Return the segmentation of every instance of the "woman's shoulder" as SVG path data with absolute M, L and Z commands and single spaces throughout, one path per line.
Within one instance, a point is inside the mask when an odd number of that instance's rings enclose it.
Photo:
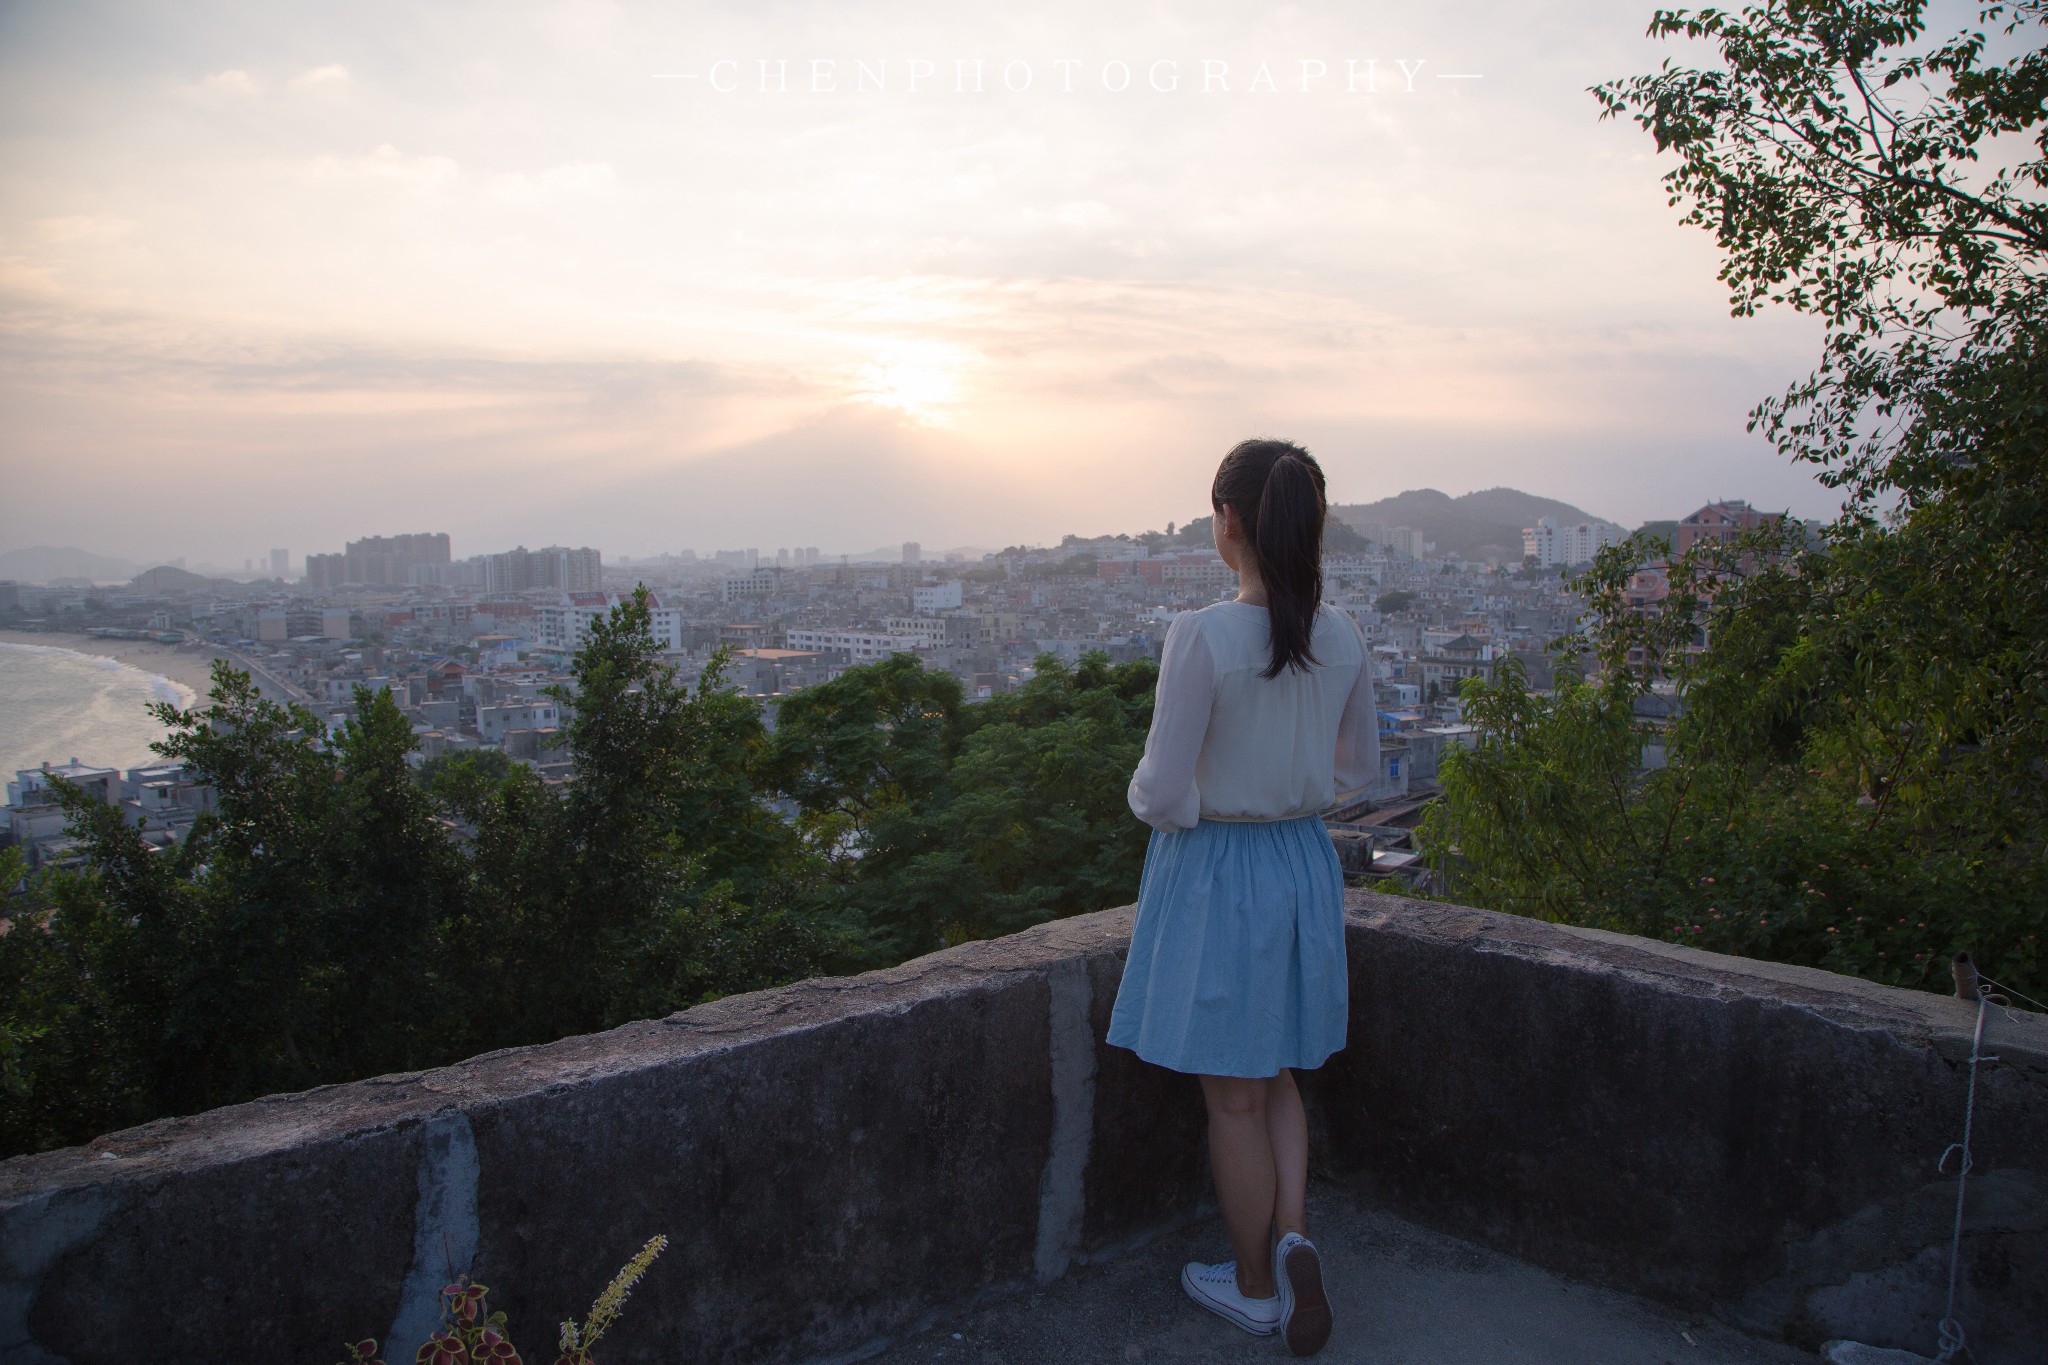
M 1318 608 L 1316 625 L 1312 639 L 1320 654 L 1330 650 L 1335 650 L 1335 657 L 1325 661 L 1348 663 L 1363 659 L 1367 653 L 1362 630 L 1354 617 L 1342 609 L 1324 602 Z

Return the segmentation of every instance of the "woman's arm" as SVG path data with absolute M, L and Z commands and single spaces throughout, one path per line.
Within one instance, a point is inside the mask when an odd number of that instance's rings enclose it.
M 1334 768 L 1336 799 L 1340 802 L 1351 800 L 1376 782 L 1380 774 L 1379 722 L 1372 677 L 1372 656 L 1356 621 L 1345 614 L 1358 634 L 1362 657 L 1358 674 L 1348 695 L 1338 728 Z
M 1211 711 L 1215 672 L 1214 660 L 1201 630 L 1189 613 L 1175 619 L 1164 641 L 1153 716 L 1144 753 L 1126 793 L 1131 809 L 1144 822 L 1166 831 L 1193 828 L 1199 821 L 1200 795 L 1194 778 Z

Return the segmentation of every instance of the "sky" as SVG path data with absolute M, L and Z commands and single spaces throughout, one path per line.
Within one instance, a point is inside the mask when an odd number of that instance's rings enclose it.
M 1323 461 L 1334 501 L 1511 485 L 1631 526 L 1727 496 L 1824 517 L 1833 497 L 1745 429 L 1748 410 L 1812 368 L 1820 332 L 1802 317 L 1731 319 L 1711 239 L 1677 223 L 1648 134 L 1600 119 L 1587 86 L 1690 54 L 1641 36 L 1652 6 L 1628 1 L 945 5 L 934 0 L 298 5 L 14 0 L 0 19 L 0 550 L 47 543 L 147 561 L 182 556 L 231 565 L 281 545 L 297 560 L 363 535 L 447 530 L 458 557 L 522 544 L 591 544 L 617 556 L 808 544 L 843 553 L 914 538 L 931 550 L 1154 528 L 1203 513 L 1216 460 L 1245 435 L 1296 438 Z

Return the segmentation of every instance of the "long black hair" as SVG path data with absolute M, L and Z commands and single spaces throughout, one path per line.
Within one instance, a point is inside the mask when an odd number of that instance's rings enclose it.
M 1255 570 L 1267 592 L 1272 658 L 1260 676 L 1271 679 L 1289 667 L 1304 671 L 1318 663 L 1309 646 L 1322 591 L 1321 548 L 1327 507 L 1325 477 L 1313 455 L 1297 444 L 1273 439 L 1253 439 L 1240 442 L 1223 458 L 1212 486 L 1212 505 L 1218 512 L 1228 504 L 1243 527 Z

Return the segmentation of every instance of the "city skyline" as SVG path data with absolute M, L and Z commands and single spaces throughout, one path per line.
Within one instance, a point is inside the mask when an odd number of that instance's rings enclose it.
M 1219 453 L 1250 433 L 1301 439 L 1326 463 L 1334 502 L 1367 502 L 1412 488 L 1521 487 L 1630 526 L 1728 495 L 1824 517 L 1833 497 L 1743 429 L 1748 408 L 1809 369 L 1818 334 L 1798 318 L 1729 319 L 1710 241 L 1675 224 L 1645 135 L 1598 119 L 1586 85 L 1648 69 L 1673 50 L 1640 38 L 1649 9 L 1583 4 L 1535 15 L 1501 3 L 1446 16 L 1181 5 L 1114 20 L 1072 5 L 1005 17 L 900 3 L 750 13 L 581 3 L 310 16 L 239 5 L 15 6 L 2 18 L 0 294 L 10 358 L 0 367 L 9 484 L 0 548 L 74 544 L 101 554 L 238 563 L 282 543 L 301 556 L 377 530 L 432 525 L 471 547 L 588 543 L 616 557 L 750 545 L 1004 545 L 1143 528 L 1198 515 Z M 755 89 L 769 60 L 787 63 L 788 89 Z M 959 63 L 986 60 L 976 94 Z

